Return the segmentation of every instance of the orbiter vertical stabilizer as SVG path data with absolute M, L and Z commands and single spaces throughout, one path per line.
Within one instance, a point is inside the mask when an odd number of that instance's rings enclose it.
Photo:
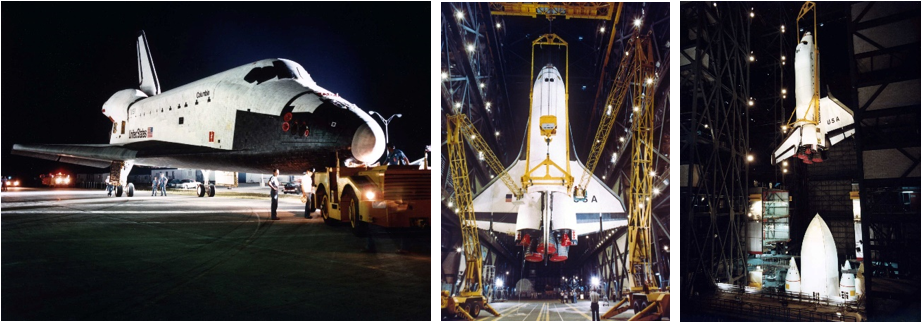
M 801 289 L 800 273 L 799 273 L 796 262 L 792 256 L 791 258 L 789 267 L 785 279 L 785 291 L 792 293 L 800 293 Z
M 837 296 L 839 288 L 838 257 L 834 240 L 829 228 L 820 215 L 816 215 L 807 228 L 802 244 L 801 257 L 802 262 L 801 289 L 802 293 L 810 295 L 817 292 L 821 297 Z

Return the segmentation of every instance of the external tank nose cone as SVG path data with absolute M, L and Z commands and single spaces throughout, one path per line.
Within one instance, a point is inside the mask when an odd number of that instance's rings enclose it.
M 372 163 L 383 155 L 385 148 L 385 143 L 383 131 L 378 124 L 373 122 L 370 124 L 367 123 L 359 126 L 354 135 L 352 141 L 351 150 L 354 157 L 358 160 L 365 163 Z

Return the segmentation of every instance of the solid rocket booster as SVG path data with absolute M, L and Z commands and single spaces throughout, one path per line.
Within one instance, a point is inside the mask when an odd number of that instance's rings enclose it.
M 801 293 L 801 285 L 800 276 L 794 257 L 791 257 L 789 267 L 785 279 L 785 291 L 792 293 Z
M 837 296 L 839 288 L 838 257 L 834 240 L 830 230 L 820 215 L 817 214 L 808 226 L 802 244 L 801 257 L 803 270 L 801 276 L 801 292 L 809 295 L 816 293 L 823 297 Z
M 842 274 L 841 279 L 839 285 L 839 292 L 840 296 L 849 301 L 857 300 L 856 289 L 856 285 L 855 274 L 851 270 L 850 262 L 846 261 L 842 269 Z

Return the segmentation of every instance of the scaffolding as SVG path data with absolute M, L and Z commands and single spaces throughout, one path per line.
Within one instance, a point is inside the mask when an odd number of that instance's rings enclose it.
M 682 255 L 682 298 L 692 298 L 700 291 L 714 290 L 716 282 L 744 286 L 747 281 L 747 274 L 744 239 L 745 223 L 748 212 L 748 169 L 745 161 L 749 148 L 748 118 L 750 37 L 749 32 L 751 22 L 748 4 L 740 2 L 725 3 L 682 3 L 681 54 L 682 65 L 681 120 L 681 222 L 683 234 Z M 694 303 L 683 303 L 683 310 Z

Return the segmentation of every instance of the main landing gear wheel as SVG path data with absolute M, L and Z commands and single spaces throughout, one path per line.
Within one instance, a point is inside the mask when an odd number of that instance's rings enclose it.
M 204 185 L 200 184 L 196 187 L 198 197 L 204 197 L 206 192 Z
M 133 183 L 129 183 L 127 189 L 127 197 L 133 197 L 135 189 Z
M 208 190 L 208 197 L 214 197 L 216 192 L 215 186 L 213 185 L 209 185 Z
M 123 193 L 123 186 L 119 185 L 116 189 L 116 193 L 115 191 L 116 197 L 121 197 Z
M 350 223 L 352 227 L 352 231 L 355 236 L 359 237 L 363 237 L 367 236 L 367 228 L 368 224 L 364 222 L 360 219 L 359 208 L 359 201 L 354 192 L 350 190 L 346 195 L 348 198 L 348 212 Z

